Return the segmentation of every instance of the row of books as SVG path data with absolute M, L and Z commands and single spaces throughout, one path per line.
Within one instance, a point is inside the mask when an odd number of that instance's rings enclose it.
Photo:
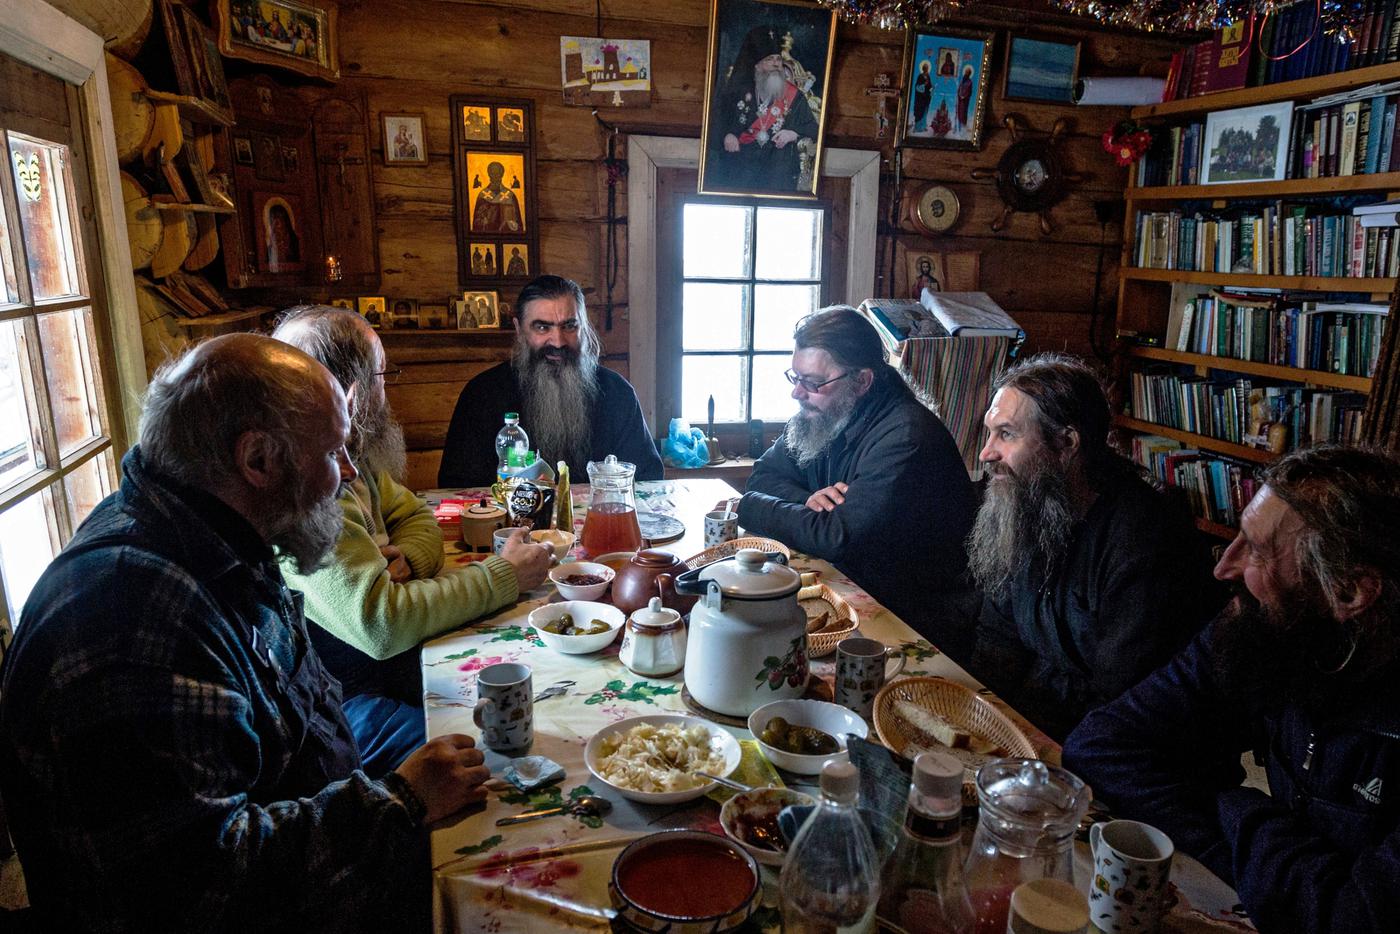
M 1175 289 L 1169 313 L 1165 346 L 1182 351 L 1368 378 L 1375 372 L 1389 309 L 1386 305 L 1356 302 L 1284 301 L 1183 285 Z
M 1239 204 L 1226 211 L 1190 211 L 1189 206 L 1162 212 L 1138 212 L 1135 221 L 1133 263 L 1135 267 L 1238 274 L 1332 277 L 1392 277 L 1400 270 L 1400 237 L 1394 236 L 1391 228 L 1369 226 L 1365 216 L 1319 210 L 1318 206 L 1276 202 L 1261 207 Z
M 1182 49 L 1172 56 L 1162 100 L 1176 100 L 1210 93 L 1335 73 L 1400 60 L 1400 18 L 1397 0 L 1358 0 L 1363 12 L 1359 27 L 1352 38 L 1324 35 L 1318 23 L 1318 8 L 1315 0 L 1301 0 L 1259 21 L 1254 19 L 1237 21 L 1218 29 L 1212 38 Z
M 1174 372 L 1132 372 L 1131 412 L 1140 420 L 1225 441 L 1280 452 L 1318 443 L 1358 443 L 1361 438 L 1362 414 L 1367 399 L 1364 393 L 1283 385 L 1263 385 L 1249 378 L 1226 379 L 1184 376 Z
M 1187 447 L 1179 441 L 1153 435 L 1143 435 L 1132 438 L 1132 458 L 1166 486 L 1183 490 L 1194 515 L 1222 525 L 1238 526 L 1240 514 L 1256 492 L 1257 482 L 1255 467 Z

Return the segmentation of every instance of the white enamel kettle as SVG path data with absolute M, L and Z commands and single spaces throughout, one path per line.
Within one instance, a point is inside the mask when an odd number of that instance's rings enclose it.
M 787 566 L 785 556 L 748 548 L 729 558 L 681 574 L 674 583 L 678 592 L 702 596 L 692 609 L 684 673 L 684 683 L 694 701 L 720 714 L 743 717 L 770 701 L 800 697 L 804 693 L 809 675 L 807 649 L 806 616 L 795 597 L 800 585 L 799 573 Z

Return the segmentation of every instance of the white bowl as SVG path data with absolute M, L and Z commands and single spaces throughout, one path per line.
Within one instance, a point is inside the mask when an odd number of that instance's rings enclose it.
M 818 775 L 827 761 L 847 759 L 846 734 L 852 733 L 863 739 L 869 736 L 869 727 L 861 717 L 840 705 L 815 700 L 792 699 L 776 701 L 765 705 L 750 713 L 748 726 L 764 753 L 774 765 L 797 774 Z M 812 727 L 834 736 L 840 748 L 838 752 L 824 755 L 804 755 L 787 752 L 763 742 L 760 736 L 768 722 L 775 717 L 783 717 L 791 725 Z
M 610 782 L 600 774 L 598 765 L 604 740 L 618 733 L 623 733 L 641 724 L 675 724 L 687 727 L 700 725 L 710 733 L 710 748 L 722 754 L 725 764 L 715 774 L 727 778 L 739 765 L 742 755 L 738 741 L 724 729 L 699 718 L 682 715 L 669 714 L 632 717 L 603 727 L 589 739 L 585 747 L 585 762 L 591 774 L 600 782 L 627 799 L 651 805 L 666 805 L 690 801 L 707 794 L 718 786 L 717 782 L 709 781 L 690 789 L 668 792 L 649 792 L 623 788 Z
M 601 598 L 615 577 L 615 571 L 607 565 L 591 562 L 573 562 L 560 565 L 550 571 L 548 576 L 555 585 L 560 595 L 567 600 L 596 601 Z M 564 579 L 575 574 L 586 574 L 604 577 L 603 583 L 584 585 L 565 584 Z
M 555 561 L 563 561 L 574 544 L 577 536 L 572 532 L 556 529 L 546 529 L 529 532 L 529 538 L 532 542 L 549 545 L 553 550 Z
M 528 622 L 545 645 L 563 654 L 587 654 L 601 650 L 613 642 L 626 620 L 622 611 L 608 604 L 585 601 L 564 601 L 544 605 L 529 613 Z M 593 618 L 609 623 L 608 632 L 591 635 L 563 635 L 546 631 L 543 627 L 544 623 L 557 618 L 565 612 L 573 619 L 575 626 L 586 626 Z
M 741 846 L 761 864 L 781 867 L 786 857 L 786 849 L 780 850 L 771 849 L 751 843 L 743 836 L 742 818 L 770 818 L 776 827 L 776 815 L 785 807 L 792 805 L 813 805 L 818 802 L 810 795 L 790 789 L 769 787 L 736 794 L 723 804 L 720 814 L 720 822 L 725 834 Z

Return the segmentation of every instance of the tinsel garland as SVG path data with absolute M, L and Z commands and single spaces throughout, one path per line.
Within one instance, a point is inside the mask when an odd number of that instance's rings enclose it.
M 835 10 L 839 17 L 849 22 L 887 29 L 900 29 L 931 24 L 947 17 L 963 7 L 963 0 L 817 0 L 821 5 Z

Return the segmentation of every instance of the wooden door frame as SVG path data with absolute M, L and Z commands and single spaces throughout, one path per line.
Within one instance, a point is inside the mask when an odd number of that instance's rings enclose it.
M 102 37 L 41 0 L 5 0 L 9 11 L 0 23 L 0 52 L 73 85 L 79 102 L 73 125 L 74 134 L 81 134 L 87 155 L 98 252 L 97 261 L 105 287 L 107 324 L 111 335 L 116 394 L 107 400 L 114 417 L 108 427 L 117 460 L 138 437 L 141 402 L 147 383 L 146 370 L 121 190 Z
M 654 435 L 664 434 L 667 426 L 657 423 L 656 311 L 658 295 L 656 277 L 656 173 L 658 168 L 699 168 L 699 139 L 634 135 L 628 138 L 628 227 L 629 379 L 637 393 L 647 422 Z M 857 304 L 874 294 L 880 151 L 828 148 L 821 163 L 821 175 L 851 178 L 850 216 L 847 228 L 846 295 L 830 295 L 830 301 Z

